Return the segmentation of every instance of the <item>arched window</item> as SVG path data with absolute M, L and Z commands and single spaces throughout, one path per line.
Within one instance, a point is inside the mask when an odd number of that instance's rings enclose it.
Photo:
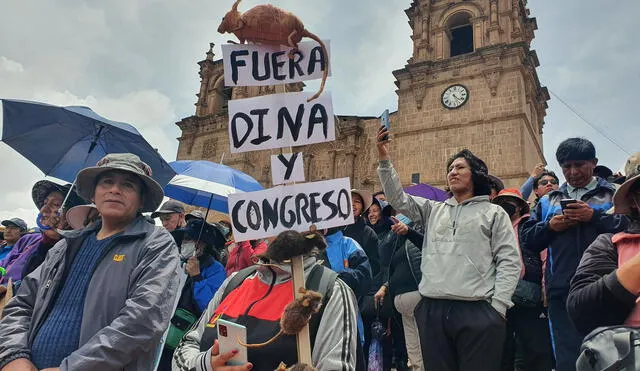
M 471 15 L 466 12 L 457 12 L 450 17 L 447 23 L 450 42 L 450 56 L 452 57 L 463 54 L 474 52 L 473 27 L 470 22 Z

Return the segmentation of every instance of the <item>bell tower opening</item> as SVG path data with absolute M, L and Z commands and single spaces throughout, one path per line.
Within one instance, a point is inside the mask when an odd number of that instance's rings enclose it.
M 470 53 L 474 51 L 473 28 L 472 24 L 470 22 L 471 15 L 465 12 L 458 12 L 450 17 L 448 23 L 448 27 L 450 43 L 450 56 L 453 57 L 459 55 Z

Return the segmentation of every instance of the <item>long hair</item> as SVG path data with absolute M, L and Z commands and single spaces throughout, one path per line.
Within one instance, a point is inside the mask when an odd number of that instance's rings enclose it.
M 449 158 L 447 162 L 446 170 L 448 174 L 451 165 L 456 159 L 461 158 L 465 159 L 471 169 L 473 189 L 474 196 L 489 195 L 491 194 L 491 180 L 488 174 L 488 170 L 487 166 L 483 160 L 476 156 L 468 149 L 464 149 Z

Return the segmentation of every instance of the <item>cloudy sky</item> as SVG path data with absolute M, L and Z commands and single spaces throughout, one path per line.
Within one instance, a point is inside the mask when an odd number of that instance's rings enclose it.
M 34 6 L 30 2 L 4 1 L 0 15 L 0 98 L 36 100 L 58 105 L 86 105 L 108 118 L 133 124 L 170 161 L 175 160 L 179 131 L 173 123 L 195 112 L 194 104 L 199 86 L 197 61 L 203 59 L 211 41 L 216 43 L 215 53 L 220 57 L 219 45 L 231 38 L 216 33 L 219 21 L 232 4 L 231 0 L 192 0 L 185 2 L 170 0 L 113 0 L 102 2 L 74 0 L 50 0 Z M 635 35 L 640 3 L 634 0 L 618 0 L 613 7 L 607 2 L 592 0 L 530 0 L 529 7 L 539 26 L 533 46 L 542 62 L 538 71 L 541 82 L 629 152 L 637 151 L 640 129 L 633 106 L 638 100 L 640 70 L 636 68 L 640 55 Z M 396 109 L 397 101 L 391 71 L 403 67 L 411 52 L 410 31 L 404 12 L 411 0 L 329 0 L 319 1 L 273 0 L 273 4 L 297 13 L 311 31 L 332 40 L 332 76 L 327 87 L 333 92 L 335 111 L 340 114 L 378 115 L 385 107 Z M 5 144 L 0 143 L 3 180 L 0 184 L 0 219 L 20 216 L 32 226 L 37 212 L 30 198 L 31 185 L 44 174 Z M 544 130 L 545 154 L 555 168 L 554 149 L 567 136 L 582 135 L 595 142 L 601 162 L 617 170 L 628 155 L 591 128 L 552 96 Z M 265 1 L 244 0 L 241 10 Z

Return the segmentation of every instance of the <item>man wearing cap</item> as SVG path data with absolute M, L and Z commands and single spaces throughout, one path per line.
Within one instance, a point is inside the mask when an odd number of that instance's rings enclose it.
M 556 157 L 567 182 L 556 191 L 550 192 L 540 200 L 530 220 L 522 227 L 520 239 L 528 241 L 524 247 L 537 254 L 548 247 L 548 259 L 545 270 L 545 289 L 548 300 L 548 314 L 556 360 L 557 371 L 575 370 L 576 361 L 583 338 L 572 322 L 567 311 L 567 298 L 569 294 L 569 284 L 587 247 L 602 233 L 616 233 L 625 230 L 628 225 L 628 219 L 622 215 L 608 215 L 607 210 L 611 209 L 615 188 L 605 180 L 594 176 L 594 170 L 598 161 L 595 148 L 589 140 L 582 138 L 569 138 L 559 145 L 556 152 Z
M 151 168 L 133 154 L 109 154 L 94 167 L 86 168 L 79 172 L 76 181 L 78 194 L 96 205 L 101 217 L 97 224 L 81 230 L 60 232 L 65 236 L 49 252 L 43 264 L 31 274 L 24 278 L 17 294 L 4 309 L 4 316 L 0 321 L 0 367 L 3 371 L 22 370 L 152 370 L 162 335 L 168 326 L 179 290 L 179 261 L 177 248 L 171 236 L 165 229 L 147 223 L 141 213 L 154 211 L 162 201 L 163 193 L 161 186 L 151 178 Z
M 587 249 L 572 281 L 567 305 L 572 321 L 584 336 L 599 327 L 612 326 L 621 326 L 640 327 L 640 306 L 637 302 L 640 292 L 640 153 L 636 153 L 628 159 L 625 169 L 627 179 L 616 192 L 614 196 L 614 213 L 627 216 L 631 221 L 629 227 L 623 232 L 601 234 Z
M 30 273 L 42 263 L 47 253 L 62 237 L 57 231 L 69 228 L 66 222 L 65 214 L 68 209 L 75 206 L 88 203 L 71 190 L 71 185 L 62 185 L 46 180 L 42 180 L 35 183 L 32 189 L 32 198 L 39 211 L 37 223 L 42 233 L 27 234 L 20 239 L 8 255 L 0 261 L 0 266 L 6 268 L 6 275 L 0 279 L 0 284 L 6 285 L 10 278 L 15 285 L 19 286 L 21 279 Z
M 512 299 L 514 306 L 507 311 L 507 332 L 504 345 L 502 366 L 503 370 L 513 370 L 516 362 L 516 344 L 521 347 L 522 367 L 516 367 L 523 370 L 552 370 L 552 362 L 550 338 L 546 318 L 543 314 L 542 286 L 542 261 L 540 255 L 523 248 L 527 241 L 519 239 L 521 226 L 530 218 L 530 207 L 518 189 L 508 188 L 499 192 L 492 202 L 502 207 L 510 217 L 522 257 L 522 271 L 521 276 Z
M 27 225 L 22 219 L 18 218 L 14 218 L 2 221 L 2 225 L 5 226 L 4 234 L 3 239 L 5 241 L 4 246 L 0 246 L 0 261 L 4 258 L 9 254 L 13 247 L 17 242 L 27 231 Z
M 152 213 L 151 217 L 155 219 L 156 218 L 160 218 L 161 221 L 164 228 L 171 232 L 175 231 L 177 229 L 184 228 L 186 224 L 185 219 L 185 211 L 183 206 L 180 202 L 173 200 L 168 200 L 162 205 L 160 209 Z

